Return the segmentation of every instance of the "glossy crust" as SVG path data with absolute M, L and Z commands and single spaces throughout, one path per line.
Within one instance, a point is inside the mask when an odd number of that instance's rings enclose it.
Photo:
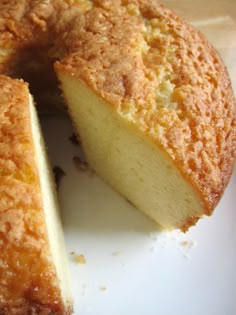
M 34 146 L 31 132 L 29 100 L 29 93 L 27 85 L 23 81 L 11 79 L 0 75 L 0 315 L 11 315 L 40 314 L 44 315 L 53 314 L 63 315 L 71 313 L 71 305 L 64 307 L 55 268 L 49 249 L 46 226 L 42 204 L 41 188 L 35 159 Z
M 2 63 L 2 72 L 7 73 L 11 64 L 18 64 L 19 53 L 33 47 L 44 47 L 45 54 L 52 62 L 57 58 L 56 71 L 64 71 L 81 79 L 96 93 L 104 98 L 125 119 L 133 124 L 168 154 L 186 179 L 195 187 L 205 206 L 205 214 L 210 214 L 220 199 L 229 180 L 232 171 L 236 144 L 235 117 L 235 102 L 229 78 L 224 65 L 215 49 L 208 43 L 201 33 L 154 0 L 97 0 L 59 1 L 22 0 L 6 2 L 0 9 L 0 46 L 11 50 Z M 198 218 L 188 218 L 183 229 L 187 229 Z

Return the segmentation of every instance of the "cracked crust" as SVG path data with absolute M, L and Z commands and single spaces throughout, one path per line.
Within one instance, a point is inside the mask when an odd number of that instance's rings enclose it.
M 224 65 L 217 52 L 206 40 L 203 35 L 172 12 L 155 1 L 134 1 L 96 1 L 93 8 L 77 18 L 73 32 L 61 32 L 66 48 L 70 53 L 63 60 L 56 63 L 56 71 L 65 71 L 85 81 L 87 85 L 106 100 L 125 119 L 133 124 L 160 147 L 167 152 L 181 172 L 196 189 L 201 197 L 205 205 L 205 213 L 209 215 L 217 204 L 229 180 L 232 171 L 236 145 L 235 112 L 235 102 L 229 78 Z M 198 218 L 189 218 L 183 228 L 185 230 Z
M 0 314 L 14 315 L 33 314 L 70 314 L 69 305 L 66 310 L 63 304 L 55 267 L 50 253 L 43 209 L 41 191 L 35 158 L 34 147 L 31 131 L 30 122 L 29 95 L 27 84 L 19 80 L 14 80 L 0 75 L 0 196 Z
M 62 1 L 23 0 L 4 3 L 0 10 L 0 47 L 4 47 L 2 67 L 0 71 L 7 73 L 11 65 L 18 63 L 19 52 L 41 46 L 50 66 L 57 58 L 56 71 L 65 71 L 83 80 L 94 91 L 101 96 L 125 119 L 133 124 L 168 154 L 182 173 L 200 195 L 205 205 L 205 213 L 209 215 L 220 200 L 232 172 L 236 144 L 235 117 L 235 102 L 229 78 L 224 65 L 215 49 L 208 43 L 201 33 L 154 0 L 94 0 Z M 191 217 L 187 222 L 192 222 Z

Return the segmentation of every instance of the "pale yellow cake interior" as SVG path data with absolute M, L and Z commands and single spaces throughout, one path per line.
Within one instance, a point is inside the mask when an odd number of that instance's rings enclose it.
M 36 159 L 40 181 L 42 194 L 43 208 L 44 211 L 48 236 L 49 244 L 51 252 L 51 257 L 55 265 L 61 291 L 62 297 L 64 299 L 65 305 L 69 305 L 72 303 L 71 298 L 71 287 L 69 271 L 67 259 L 67 255 L 64 243 L 64 235 L 60 219 L 59 206 L 57 200 L 55 185 L 49 161 L 47 155 L 44 142 L 35 107 L 32 101 L 32 97 L 30 97 L 30 103 L 31 125 L 35 148 Z
M 204 211 L 202 203 L 199 197 L 190 184 L 186 181 L 177 168 L 166 154 L 139 132 L 129 123 L 116 113 L 110 105 L 100 98 L 79 80 L 63 73 L 59 73 L 59 78 L 62 84 L 62 89 L 74 124 L 80 136 L 87 159 L 92 168 L 107 182 L 117 191 L 131 202 L 139 209 L 167 229 L 172 229 L 178 227 L 184 226 L 186 218 L 199 217 L 203 215 Z

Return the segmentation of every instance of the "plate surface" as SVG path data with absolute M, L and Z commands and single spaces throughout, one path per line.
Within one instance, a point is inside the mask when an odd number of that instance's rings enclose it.
M 72 133 L 72 127 L 67 117 L 43 117 L 43 129 L 52 164 L 60 166 L 66 174 L 61 181 L 59 189 L 59 197 L 62 210 L 62 217 L 72 278 L 75 311 L 75 315 L 219 315 L 236 315 L 236 309 L 236 196 L 235 192 L 236 182 L 235 172 L 224 196 L 212 217 L 202 220 L 186 234 L 178 232 L 164 233 L 150 220 L 135 209 L 95 175 L 88 171 L 80 171 L 73 162 L 73 157 L 81 154 L 79 147 L 71 143 L 69 139 Z M 86 264 L 76 262 L 76 255 L 82 255 L 86 258 Z

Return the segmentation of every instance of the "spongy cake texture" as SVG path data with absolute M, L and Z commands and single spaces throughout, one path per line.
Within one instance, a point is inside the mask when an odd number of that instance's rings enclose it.
M 228 182 L 232 169 L 235 152 L 235 103 L 229 78 L 224 65 L 217 52 L 205 39 L 202 34 L 172 12 L 153 0 L 107 1 L 103 0 L 89 1 L 38 1 L 12 1 L 2 4 L 1 11 L 0 45 L 2 49 L 2 72 L 10 74 L 12 65 L 21 65 L 20 56 L 41 47 L 48 64 L 57 60 L 56 67 L 57 72 L 64 71 L 83 81 L 96 93 L 109 103 L 119 115 L 136 127 L 169 156 L 186 179 L 196 190 L 204 204 L 205 214 L 210 214 L 218 202 Z
M 76 36 L 70 33 L 65 35 L 69 42 L 73 42 L 72 54 L 65 58 L 62 62 L 58 62 L 58 68 L 62 67 L 84 81 L 98 94 L 108 101 L 117 111 L 122 116 L 134 124 L 145 133 L 159 146 L 170 155 L 185 177 L 189 179 L 196 188 L 202 195 L 206 209 L 206 214 L 210 214 L 217 203 L 232 171 L 232 163 L 235 152 L 235 102 L 226 70 L 218 54 L 199 32 L 178 17 L 174 13 L 153 1 L 123 1 L 123 6 L 116 1 L 111 5 L 107 2 L 100 2 L 101 7 L 96 7 L 89 11 L 78 20 L 80 27 L 76 28 Z
M 233 169 L 236 145 L 236 124 L 235 101 L 227 71 L 219 55 L 201 33 L 155 0 L 30 0 L 0 1 L 0 74 L 0 115 L 0 314 L 16 315 L 31 314 L 53 314 L 62 315 L 71 314 L 71 307 L 66 308 L 62 301 L 55 260 L 52 255 L 49 239 L 54 231 L 48 222 L 53 222 L 56 215 L 46 220 L 34 145 L 29 104 L 29 93 L 26 83 L 2 75 L 22 78 L 29 82 L 40 108 L 47 104 L 42 97 L 54 94 L 57 88 L 56 74 L 59 79 L 77 134 L 81 132 L 81 141 L 89 162 L 101 176 L 142 211 L 167 228 L 178 228 L 185 231 L 205 214 L 210 215 L 222 196 Z M 108 147 L 109 155 L 104 153 Z

